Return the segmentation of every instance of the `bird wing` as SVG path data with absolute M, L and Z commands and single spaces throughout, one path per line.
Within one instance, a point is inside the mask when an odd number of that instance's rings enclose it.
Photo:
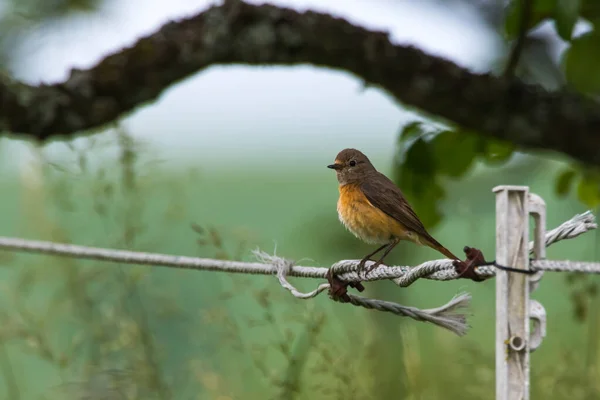
M 402 224 L 408 229 L 429 240 L 434 244 L 439 244 L 426 230 L 422 223 L 398 187 L 388 178 L 384 175 L 379 173 L 378 179 L 366 179 L 360 186 L 363 193 L 371 204 L 376 207 Z

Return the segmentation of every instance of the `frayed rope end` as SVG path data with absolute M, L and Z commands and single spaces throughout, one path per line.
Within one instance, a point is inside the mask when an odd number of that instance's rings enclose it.
M 433 309 L 422 310 L 431 315 L 436 317 L 437 324 L 445 328 L 450 330 L 460 336 L 464 336 L 470 327 L 467 322 L 467 316 L 471 315 L 462 311 L 469 309 L 472 298 L 470 294 L 464 292 L 456 295 L 446 304 L 440 307 Z
M 259 262 L 266 264 L 273 265 L 276 269 L 278 273 L 282 272 L 287 273 L 295 263 L 292 261 L 284 258 L 269 254 L 257 248 L 258 249 L 252 250 L 252 253 Z

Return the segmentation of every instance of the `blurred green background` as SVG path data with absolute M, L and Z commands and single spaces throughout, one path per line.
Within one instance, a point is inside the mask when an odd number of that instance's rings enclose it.
M 295 299 L 272 278 L 104 263 L 0 251 L 0 397 L 12 400 L 41 399 L 488 399 L 494 398 L 494 282 L 419 282 L 403 290 L 388 282 L 369 283 L 364 294 L 422 308 L 438 307 L 462 290 L 473 295 L 468 336 L 460 338 L 433 325 L 331 302 L 325 294 L 310 300 Z M 211 125 L 187 125 L 179 107 L 162 98 L 158 112 L 164 126 L 173 126 L 157 139 L 130 119 L 92 137 L 40 146 L 4 138 L 0 141 L 1 235 L 170 254 L 253 261 L 251 250 L 258 248 L 307 265 L 326 266 L 340 259 L 360 258 L 373 249 L 346 233 L 336 215 L 337 185 L 333 172 L 324 168 L 347 143 L 362 143 L 366 134 L 338 125 L 297 128 L 329 133 L 327 137 L 304 139 L 300 131 L 287 132 L 276 111 L 264 122 L 270 129 L 250 127 L 256 143 L 219 139 L 223 132 Z M 378 135 L 389 126 L 378 106 L 364 110 L 370 137 L 367 152 L 378 169 L 399 183 L 434 236 L 457 255 L 465 244 L 482 249 L 487 258 L 493 258 L 495 241 L 494 185 L 526 185 L 547 202 L 549 229 L 590 208 L 596 213 L 599 199 L 598 172 L 552 154 L 523 154 L 507 143 L 492 142 L 413 114 L 400 118 L 401 111 L 387 104 L 393 114 L 394 132 Z M 532 356 L 532 399 L 600 399 L 600 321 L 597 277 L 547 273 L 533 297 L 547 307 L 549 336 Z M 40 34 L 66 27 L 57 24 L 105 13 L 116 2 L 88 1 L 9 1 L 3 6 L 1 59 L 8 75 L 36 81 L 24 53 L 40 45 Z M 513 37 L 498 25 L 495 8 L 485 8 L 482 2 L 432 1 L 426 7 L 456 20 L 465 7 L 478 4 L 477 15 L 501 46 L 485 60 L 506 58 Z M 520 76 L 551 88 L 562 85 L 560 63 L 552 62 L 553 47 L 536 36 Z M 599 260 L 597 232 L 551 246 L 549 259 Z M 402 243 L 386 261 L 391 264 L 412 265 L 440 256 L 432 250 Z M 276 147 L 284 134 L 306 143 Z M 294 279 L 300 289 L 312 290 L 320 282 Z M 305 125 L 304 114 L 289 109 L 289 119 Z M 167 148 L 162 141 L 171 134 L 183 143 Z M 594 64 L 596 50 L 579 61 Z M 216 118 L 235 120 L 235 109 Z M 186 135 L 190 135 L 190 148 L 184 151 Z M 580 8 L 587 17 L 596 9 Z

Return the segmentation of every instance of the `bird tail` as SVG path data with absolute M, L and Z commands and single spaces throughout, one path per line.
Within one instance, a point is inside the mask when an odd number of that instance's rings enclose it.
M 450 251 L 443 246 L 441 245 L 435 249 L 437 250 L 448 258 L 456 260 L 461 260 L 456 256 Z
M 429 237 L 429 247 L 433 248 L 447 257 L 451 259 L 457 260 L 461 260 L 456 256 L 453 253 L 431 237 L 430 239 Z

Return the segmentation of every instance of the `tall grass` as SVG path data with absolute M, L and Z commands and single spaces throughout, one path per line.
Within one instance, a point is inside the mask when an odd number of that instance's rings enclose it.
M 476 329 L 463 339 L 428 325 L 331 303 L 324 297 L 304 302 L 291 297 L 272 278 L 232 275 L 118 265 L 45 256 L 17 255 L 4 252 L 0 254 L 2 285 L 0 301 L 0 370 L 4 398 L 12 400 L 39 399 L 241 399 L 245 400 L 362 399 L 492 399 L 494 395 L 494 358 L 493 337 L 479 338 L 477 332 L 493 332 L 490 304 L 477 305 Z M 250 249 L 266 242 L 259 232 L 244 227 L 219 224 L 202 213 L 210 188 L 197 171 L 166 171 L 148 148 L 119 128 L 109 135 L 71 145 L 72 160 L 59 163 L 50 160 L 42 149 L 36 149 L 35 163 L 24 169 L 18 191 L 10 192 L 20 199 L 16 230 L 25 237 L 75 243 L 228 259 L 248 259 Z M 542 283 L 564 292 L 563 308 L 568 309 L 569 292 L 575 300 L 570 313 L 558 316 L 567 328 L 549 331 L 549 338 L 533 356 L 532 398 L 586 400 L 600 397 L 600 360 L 598 302 L 594 289 L 597 279 L 589 278 L 564 285 L 556 280 Z M 361 252 L 340 228 L 340 238 L 319 239 L 320 221 L 308 221 L 302 234 L 323 260 Z M 403 301 L 419 301 L 437 296 L 429 283 L 402 292 Z M 492 286 L 469 286 L 489 300 Z M 382 296 L 391 293 L 383 283 L 368 288 Z M 285 244 L 291 254 L 300 244 Z M 92 155 L 104 153 L 103 162 Z

